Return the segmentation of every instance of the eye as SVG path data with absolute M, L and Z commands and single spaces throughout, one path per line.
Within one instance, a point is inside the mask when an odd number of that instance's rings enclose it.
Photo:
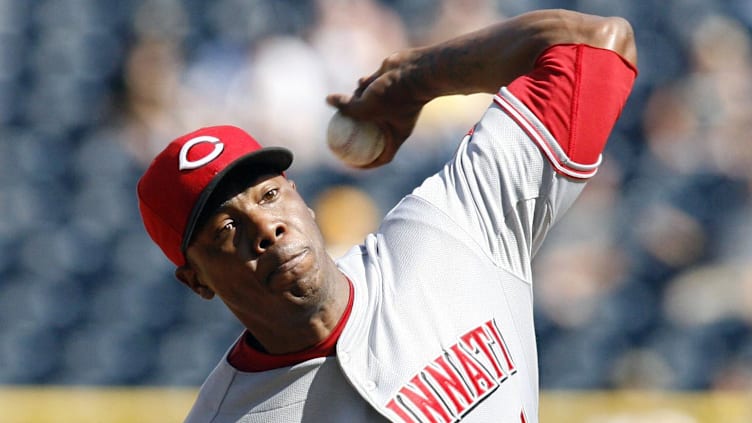
M 262 202 L 265 202 L 270 201 L 274 199 L 278 196 L 279 192 L 280 191 L 276 188 L 267 191 L 263 194 L 262 198 Z
M 231 232 L 235 229 L 236 225 L 234 221 L 228 219 L 221 223 L 221 226 L 218 227 L 215 234 L 215 239 L 219 239 Z

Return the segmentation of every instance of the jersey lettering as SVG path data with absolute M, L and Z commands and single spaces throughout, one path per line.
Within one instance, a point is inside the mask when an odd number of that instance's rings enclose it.
M 430 390 L 419 374 L 415 376 L 411 379 L 411 383 L 403 387 L 400 391 L 400 395 L 404 396 L 405 400 L 415 405 L 422 414 L 427 417 L 428 421 L 433 423 L 440 422 L 446 422 L 450 421 L 449 411 L 440 396 L 434 391 Z M 418 388 L 418 391 L 414 390 L 412 387 Z M 434 417 L 441 418 L 437 421 Z
M 417 420 L 412 417 L 408 412 L 400 395 L 398 394 L 395 398 L 391 399 L 386 405 L 386 408 L 394 412 L 397 417 L 399 417 L 400 421 L 406 423 L 417 423 Z M 400 405 L 396 402 L 399 401 Z
M 494 386 L 490 376 L 480 363 L 477 358 L 468 352 L 459 343 L 452 346 L 450 349 L 462 367 L 465 373 L 469 378 L 475 390 L 475 396 L 484 396 L 490 388 Z
M 410 379 L 386 404 L 386 408 L 392 411 L 397 420 L 406 423 L 442 423 L 455 422 L 470 411 L 493 392 L 512 375 L 517 372 L 514 362 L 495 321 L 492 319 L 460 336 L 459 341 L 446 349 L 436 358 Z
M 512 359 L 507 345 L 497 325 L 495 320 L 490 320 L 485 324 L 488 331 L 493 337 L 502 353 L 504 357 L 507 368 L 509 374 L 515 374 L 517 371 L 516 367 Z
M 447 362 L 447 356 L 446 352 L 443 356 L 439 356 L 434 362 L 425 367 L 424 371 L 438 386 L 440 391 L 444 392 L 449 398 L 456 411 L 461 414 L 472 402 L 470 389 L 461 378 L 459 371 L 450 366 Z
M 472 330 L 463 336 L 462 340 L 464 344 L 470 347 L 474 346 L 473 354 L 477 354 L 481 351 L 483 354 L 492 365 L 496 378 L 499 379 L 506 377 L 502 371 L 500 366 L 498 365 L 499 361 L 497 357 L 492 356 L 493 353 L 488 345 L 494 342 L 485 331 L 484 327 L 479 327 Z

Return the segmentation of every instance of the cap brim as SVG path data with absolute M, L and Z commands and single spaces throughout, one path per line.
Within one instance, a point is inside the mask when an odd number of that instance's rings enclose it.
M 184 254 L 193 235 L 199 220 L 208 202 L 212 195 L 230 173 L 237 169 L 248 167 L 251 171 L 254 167 L 261 171 L 275 171 L 281 173 L 288 169 L 292 163 L 293 159 L 293 155 L 291 151 L 282 147 L 265 147 L 241 157 L 231 163 L 213 177 L 213 178 L 200 194 L 192 210 L 184 232 L 181 248 Z

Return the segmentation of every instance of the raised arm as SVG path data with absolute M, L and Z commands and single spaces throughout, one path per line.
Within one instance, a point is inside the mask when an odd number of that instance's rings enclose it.
M 422 63 L 418 64 L 429 72 L 428 78 L 418 75 L 418 81 L 424 81 L 424 98 L 432 98 L 449 94 L 468 94 L 478 92 L 494 93 L 503 85 L 507 84 L 517 77 L 531 70 L 536 59 L 545 49 L 553 45 L 569 43 L 582 44 L 614 50 L 632 63 L 636 62 L 636 52 L 632 38 L 631 26 L 622 18 L 605 18 L 562 10 L 545 10 L 525 14 L 435 46 L 420 49 Z
M 389 139 L 386 150 L 369 168 L 390 162 L 399 147 L 412 132 L 422 107 L 431 100 L 440 96 L 483 92 L 492 93 L 532 69 L 537 58 L 548 47 L 559 44 L 585 44 L 614 51 L 636 66 L 636 50 L 631 27 L 626 20 L 616 17 L 601 17 L 564 10 L 542 10 L 519 15 L 474 32 L 434 45 L 410 49 L 395 53 L 384 60 L 379 70 L 367 78 L 361 78 L 353 95 L 333 94 L 326 100 L 345 114 L 358 119 L 376 122 L 387 134 Z

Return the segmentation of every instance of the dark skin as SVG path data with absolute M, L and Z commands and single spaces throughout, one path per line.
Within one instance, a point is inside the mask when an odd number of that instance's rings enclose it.
M 217 295 L 268 352 L 278 354 L 299 351 L 326 339 L 341 317 L 348 299 L 349 289 L 347 281 L 327 254 L 312 212 L 298 194 L 293 183 L 280 174 L 266 174 L 247 182 L 243 189 L 227 195 L 226 200 L 199 230 L 186 251 L 187 263 L 176 270 L 176 277 L 203 298 L 210 299 Z M 368 168 L 378 167 L 391 161 L 399 148 L 412 132 L 423 106 L 436 97 L 455 94 L 492 93 L 532 69 L 536 58 L 549 46 L 564 43 L 581 43 L 616 51 L 625 59 L 636 65 L 636 51 L 631 27 L 624 19 L 599 17 L 561 10 L 548 10 L 528 13 L 434 46 L 410 49 L 390 55 L 373 75 L 361 79 L 352 95 L 334 94 L 327 97 L 327 102 L 345 114 L 357 119 L 374 122 L 387 134 L 386 149 Z
M 264 347 L 270 353 L 283 353 L 301 350 L 324 339 L 339 320 L 348 301 L 349 287 L 347 281 L 327 254 L 322 236 L 315 222 L 313 213 L 296 191 L 294 183 L 281 175 L 269 174 L 257 177 L 248 188 L 226 200 L 201 227 L 186 251 L 187 263 L 176 270 L 176 277 L 203 298 L 210 299 L 217 295 Z

